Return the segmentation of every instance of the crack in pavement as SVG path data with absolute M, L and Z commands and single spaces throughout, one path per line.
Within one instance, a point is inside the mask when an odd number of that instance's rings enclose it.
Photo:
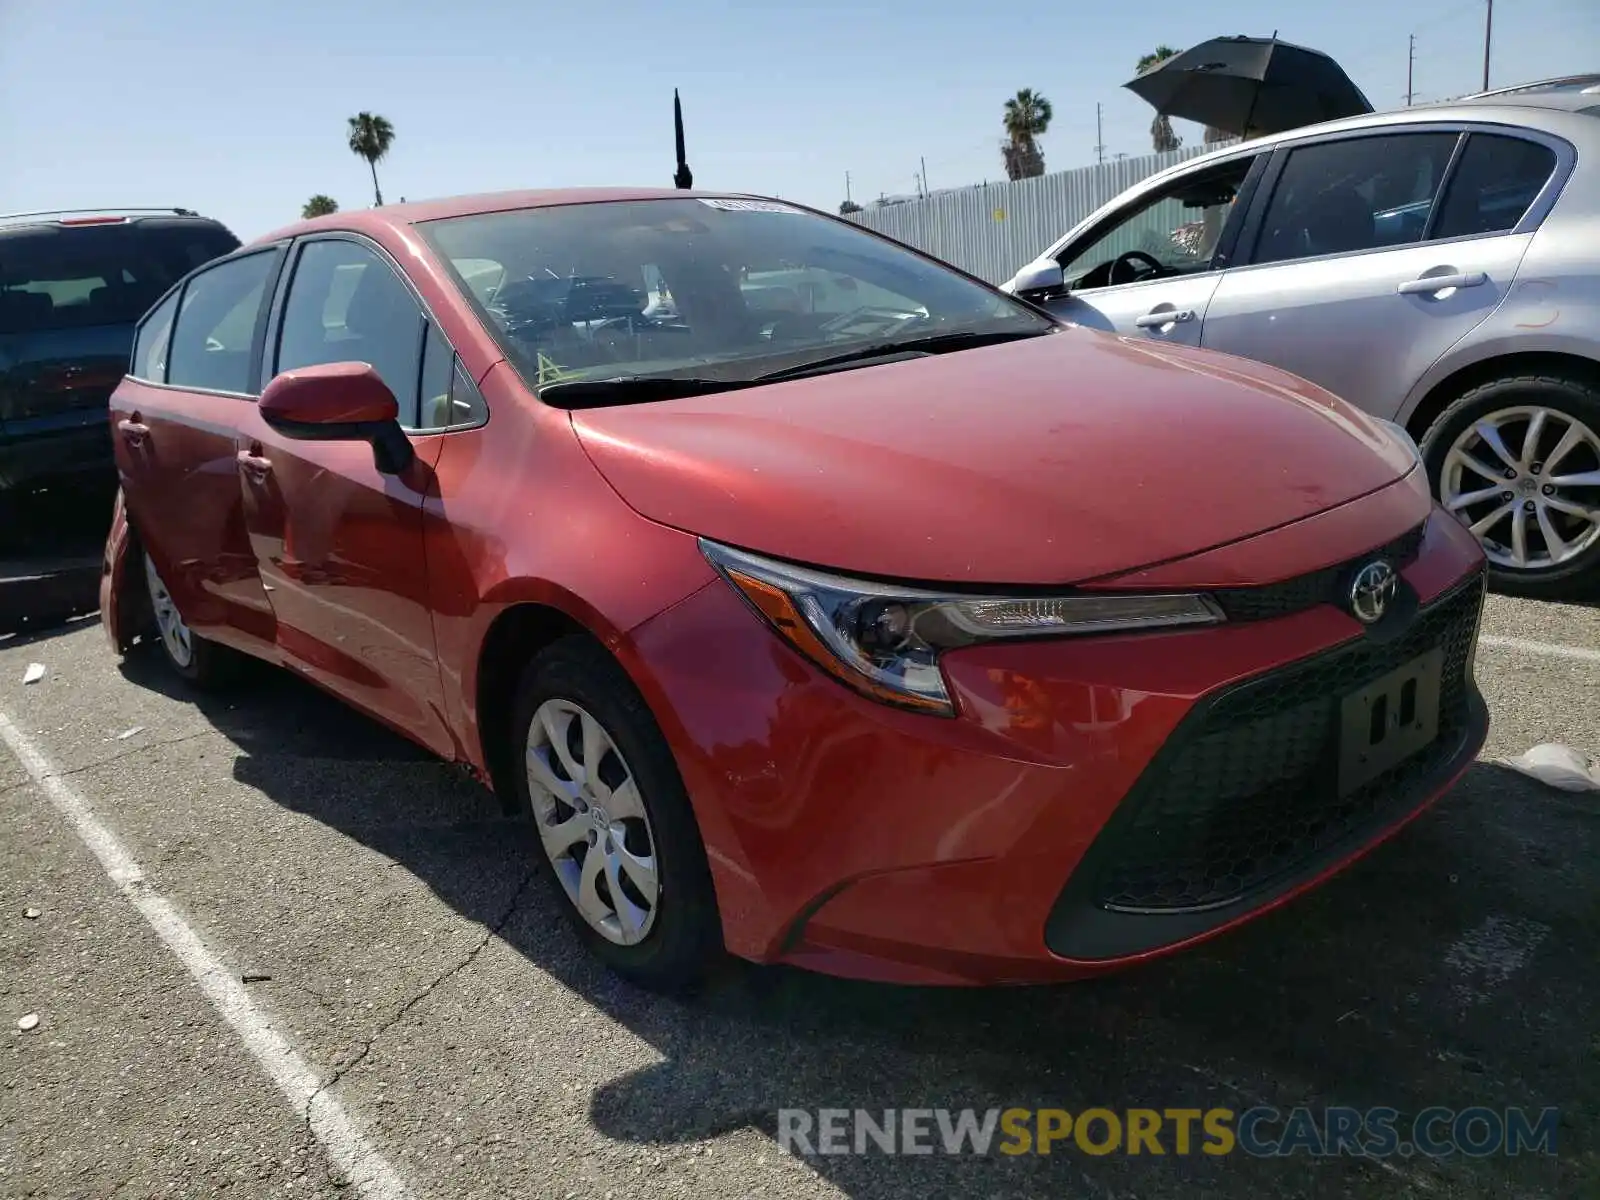
M 304 1116 L 306 1131 L 310 1133 L 313 1112 L 318 1100 L 367 1057 L 377 1041 L 436 990 L 468 967 L 482 950 L 501 932 L 515 914 L 537 874 L 537 867 L 526 873 L 514 891 L 504 910 L 460 960 L 440 974 L 406 1002 L 368 1038 L 357 1052 L 346 1062 L 337 1066 L 306 1100 Z
M 209 728 L 161 741 L 141 744 L 105 758 L 71 768 L 46 773 L 37 780 L 30 778 L 0 788 L 0 795 L 5 795 L 19 789 L 38 785 L 44 779 L 67 779 L 85 772 L 91 771 L 149 751 L 161 749 L 217 733 L 215 729 Z

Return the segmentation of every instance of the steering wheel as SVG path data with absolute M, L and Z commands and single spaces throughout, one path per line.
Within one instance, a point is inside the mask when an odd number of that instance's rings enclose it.
M 1160 262 L 1144 251 L 1131 250 L 1120 255 L 1112 262 L 1109 272 L 1109 283 L 1113 285 L 1138 281 L 1164 273 L 1166 269 Z M 1146 269 L 1140 270 L 1136 268 L 1140 264 Z

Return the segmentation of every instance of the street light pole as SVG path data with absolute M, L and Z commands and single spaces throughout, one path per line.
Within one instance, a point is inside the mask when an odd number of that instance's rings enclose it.
M 1487 92 L 1490 88 L 1490 63 L 1493 11 L 1493 0 L 1487 0 L 1487 4 L 1484 45 L 1483 83 L 1482 90 Z

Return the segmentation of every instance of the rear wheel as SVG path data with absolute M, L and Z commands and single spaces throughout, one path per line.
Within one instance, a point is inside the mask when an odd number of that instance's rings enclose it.
M 1557 598 L 1588 590 L 1600 581 L 1600 390 L 1579 379 L 1560 376 L 1510 376 L 1489 381 L 1465 393 L 1445 410 L 1424 435 L 1421 448 L 1440 503 L 1472 530 L 1485 549 L 1494 582 L 1502 591 L 1539 598 Z
M 231 651 L 196 634 L 189 628 L 155 565 L 148 555 L 142 555 L 145 580 L 158 642 L 169 666 L 184 679 L 202 688 L 218 687 L 231 679 L 237 661 Z
M 535 822 L 545 863 L 560 890 L 567 914 L 592 953 L 620 975 L 654 990 L 677 991 L 698 984 L 721 951 L 721 928 L 705 853 L 693 812 L 667 743 L 633 683 L 605 650 L 585 637 L 566 637 L 544 650 L 527 666 L 519 688 L 512 726 L 523 768 L 514 773 L 519 800 Z

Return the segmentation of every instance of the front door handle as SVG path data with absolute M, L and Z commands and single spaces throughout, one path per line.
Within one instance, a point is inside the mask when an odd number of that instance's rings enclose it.
M 1456 289 L 1480 286 L 1488 282 L 1487 273 L 1481 272 L 1443 274 L 1432 276 L 1423 276 L 1414 280 L 1402 283 L 1398 287 L 1398 293 L 1402 295 L 1415 295 L 1432 294 L 1449 289 Z
M 1193 320 L 1195 316 L 1194 312 L 1190 310 L 1168 310 L 1164 311 L 1154 311 L 1136 318 L 1135 325 L 1140 328 L 1160 328 L 1170 324 L 1188 322 Z
M 242 469 L 258 479 L 264 478 L 272 469 L 271 461 L 267 458 L 250 450 L 242 450 L 237 453 L 236 460 Z

